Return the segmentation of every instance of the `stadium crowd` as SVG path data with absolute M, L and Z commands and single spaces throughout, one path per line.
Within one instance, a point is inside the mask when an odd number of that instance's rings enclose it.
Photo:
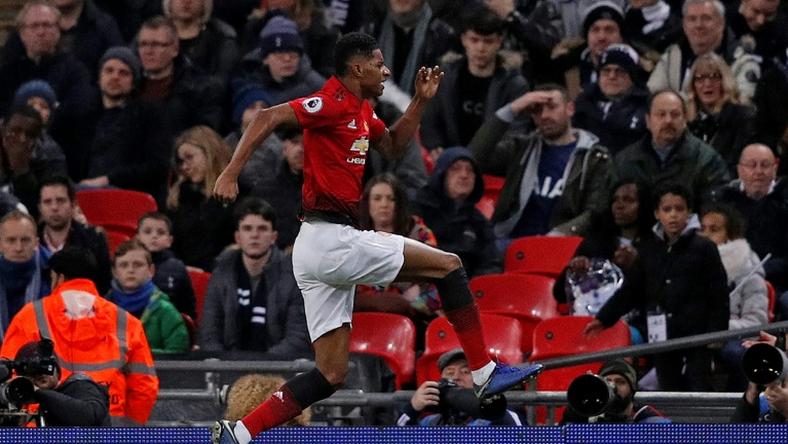
M 363 147 L 366 183 L 358 227 L 404 235 L 459 255 L 470 277 L 504 272 L 506 248 L 523 236 L 584 236 L 566 272 L 587 270 L 592 257 L 608 258 L 624 270 L 625 285 L 586 330 L 593 335 L 625 315 L 635 337 L 648 338 L 647 316 L 655 311 L 668 315 L 666 338 L 766 324 L 771 319 L 788 319 L 788 63 L 788 7 L 776 0 L 293 0 L 31 0 L 24 3 L 0 53 L 0 295 L 0 357 L 13 359 L 26 342 L 53 339 L 62 381 L 78 371 L 109 387 L 109 410 L 113 424 L 143 424 L 149 419 L 159 385 L 152 360 L 186 354 L 227 359 L 295 359 L 312 357 L 302 303 L 289 255 L 298 230 L 305 153 L 299 128 L 286 128 L 265 140 L 240 175 L 240 199 L 228 207 L 211 198 L 214 185 L 256 111 L 312 94 L 334 73 L 333 45 L 341 34 L 360 30 L 376 37 L 392 75 L 374 108 L 389 125 L 405 111 L 419 66 L 440 66 L 445 77 L 404 157 L 394 163 Z M 744 349 L 734 341 L 717 350 L 706 348 L 665 355 L 635 369 L 641 377 L 654 364 L 657 389 L 743 392 L 748 384 L 737 367 Z M 423 351 L 426 326 L 442 313 L 434 284 L 419 282 L 357 288 L 355 311 L 396 313 L 410 318 L 417 327 L 417 351 Z M 80 194 L 95 189 L 133 190 L 151 195 L 158 209 L 141 215 L 133 232 L 115 238 L 110 228 L 90 225 L 78 204 Z M 419 386 L 400 423 L 417 424 L 420 412 L 438 403 L 438 382 Z M 457 353 L 438 362 L 438 369 L 463 372 Z M 523 419 L 503 406 L 499 423 L 520 424 Z M 68 260 L 92 264 L 92 275 L 63 264 Z M 190 276 L 211 273 L 205 294 Z M 562 275 L 554 288 L 557 301 L 566 302 Z M 468 414 L 432 422 L 473 422 Z M 487 196 L 495 179 L 501 184 L 493 200 Z M 785 410 L 788 388 L 775 395 Z M 626 368 L 632 393 L 638 379 Z M 463 388 L 462 376 L 447 376 Z M 110 209 L 125 202 L 107 201 Z

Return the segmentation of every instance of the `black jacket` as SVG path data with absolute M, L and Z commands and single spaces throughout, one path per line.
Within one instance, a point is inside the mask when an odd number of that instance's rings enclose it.
M 726 163 L 731 177 L 737 177 L 736 167 L 738 163 L 741 152 L 745 146 L 752 142 L 754 137 L 754 123 L 755 111 L 750 107 L 727 102 L 717 115 L 712 115 L 701 113 L 692 121 L 688 123 L 688 129 L 697 137 L 714 148 L 720 155 Z
M 716 202 L 726 203 L 737 209 L 744 217 L 746 224 L 746 232 L 744 236 L 761 259 L 771 252 L 771 258 L 764 264 L 765 278 L 780 290 L 788 290 L 788 222 L 788 182 L 783 178 L 778 178 L 773 190 L 760 200 L 754 200 L 748 197 L 741 189 L 740 180 L 734 180 L 729 184 L 713 192 L 711 199 Z
M 100 294 L 104 294 L 109 290 L 112 277 L 111 272 L 111 264 L 108 246 L 105 234 L 102 229 L 72 221 L 66 242 L 66 246 L 80 247 L 92 252 L 96 260 L 98 271 L 98 275 L 94 281 Z M 47 248 L 45 242 L 44 231 L 45 225 L 41 224 L 38 229 L 38 233 L 42 248 L 46 249 L 49 254 L 53 254 Z
M 694 218 L 679 238 L 671 246 L 658 235 L 643 242 L 638 250 L 638 257 L 621 289 L 611 297 L 596 316 L 606 327 L 612 326 L 621 316 L 637 307 L 642 313 L 658 310 L 666 314 L 668 339 L 728 329 L 729 309 L 729 300 L 726 274 L 716 246 L 713 242 L 696 234 L 698 223 Z
M 303 174 L 293 174 L 286 159 L 281 159 L 269 174 L 260 174 L 261 178 L 250 191 L 251 195 L 264 199 L 276 209 L 278 238 L 277 239 L 277 246 L 283 250 L 293 245 L 301 225 L 299 218 L 299 213 L 301 209 L 303 178 Z
M 185 55 L 197 66 L 207 73 L 219 79 L 224 88 L 227 84 L 230 73 L 240 56 L 240 52 L 236 40 L 237 35 L 234 29 L 223 21 L 212 17 L 204 26 L 203 30 L 193 39 L 180 41 L 181 53 Z
M 34 394 L 34 398 L 40 404 L 40 411 L 45 421 L 45 426 L 62 427 L 110 427 L 109 400 L 107 389 L 93 381 L 90 377 L 80 373 L 75 373 L 54 389 L 37 390 Z
M 169 296 L 170 300 L 179 312 L 187 314 L 194 319 L 196 319 L 195 297 L 193 288 L 185 264 L 180 260 L 169 250 L 165 250 L 152 253 L 155 269 L 155 274 L 153 278 L 154 285 Z
M 584 129 L 599 137 L 599 143 L 608 149 L 613 156 L 629 145 L 634 143 L 646 135 L 647 131 L 645 117 L 647 111 L 649 92 L 645 87 L 636 84 L 627 96 L 615 101 L 608 100 L 601 91 L 598 83 L 594 82 L 588 85 L 575 101 L 576 110 L 573 119 L 573 126 Z
M 66 52 L 72 53 L 78 60 L 82 62 L 91 74 L 92 79 L 97 79 L 99 60 L 107 49 L 111 47 L 124 45 L 124 40 L 114 18 L 97 7 L 92 0 L 85 0 L 83 11 L 74 27 L 61 34 L 60 46 Z

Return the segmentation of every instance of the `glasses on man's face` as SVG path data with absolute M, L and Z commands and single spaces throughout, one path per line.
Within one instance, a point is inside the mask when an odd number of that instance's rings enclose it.
M 709 74 L 695 74 L 692 80 L 696 83 L 700 83 L 704 81 L 718 82 L 722 80 L 722 75 L 719 73 L 713 73 Z
M 163 41 L 139 41 L 137 46 L 141 49 L 145 48 L 160 49 L 169 47 L 173 42 L 169 41 L 165 42 Z
M 753 161 L 748 161 L 744 162 L 740 162 L 739 165 L 748 170 L 754 170 L 758 167 L 763 170 L 767 170 L 773 167 L 776 163 L 769 161 L 759 161 L 761 162 Z

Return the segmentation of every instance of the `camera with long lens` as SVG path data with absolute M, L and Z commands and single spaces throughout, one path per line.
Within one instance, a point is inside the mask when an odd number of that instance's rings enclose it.
M 783 351 L 771 345 L 764 343 L 758 343 L 753 345 L 745 351 L 742 360 L 742 367 L 745 375 L 748 380 L 756 384 L 763 385 L 768 385 L 775 382 L 783 381 L 788 375 L 788 359 Z
M 570 384 L 567 390 L 567 399 L 569 407 L 580 416 L 587 418 L 593 418 L 593 422 L 627 422 L 625 410 L 630 401 L 620 397 L 616 392 L 615 384 L 600 376 L 593 374 L 583 374 L 574 379 Z
M 34 416 L 21 407 L 34 401 L 35 384 L 28 377 L 43 375 L 54 375 L 56 370 L 56 359 L 53 352 L 53 344 L 51 340 L 43 339 L 36 344 L 36 351 L 29 356 L 22 358 L 18 356 L 16 360 L 0 360 L 0 426 L 14 426 L 26 422 Z
M 435 412 L 449 417 L 468 416 L 475 418 L 492 419 L 498 418 L 505 413 L 507 404 L 505 397 L 501 394 L 486 397 L 479 399 L 472 389 L 462 388 L 452 381 L 447 379 L 441 379 L 438 384 L 439 396 L 439 405 L 428 409 Z

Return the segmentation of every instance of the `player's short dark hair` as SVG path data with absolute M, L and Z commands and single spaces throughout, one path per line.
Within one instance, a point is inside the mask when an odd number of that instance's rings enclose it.
M 693 209 L 693 194 L 689 187 L 681 183 L 675 182 L 663 182 L 655 187 L 654 195 L 653 199 L 654 209 L 659 209 L 661 198 L 669 193 L 680 197 L 684 199 L 688 209 Z
M 240 201 L 233 211 L 233 215 L 235 224 L 236 231 L 240 226 L 241 221 L 246 217 L 250 215 L 256 215 L 271 223 L 273 230 L 277 230 L 277 216 L 273 207 L 266 201 L 260 198 L 254 197 L 247 197 Z
M 505 25 L 503 20 L 491 10 L 483 5 L 479 6 L 468 8 L 463 15 L 462 32 L 473 31 L 483 36 L 496 35 L 504 35 Z
M 337 76 L 342 76 L 347 74 L 348 67 L 348 63 L 353 57 L 360 56 L 371 58 L 374 50 L 378 48 L 378 43 L 373 37 L 367 34 L 359 32 L 352 32 L 342 36 L 336 43 L 334 52 L 335 70 Z
M 536 85 L 533 91 L 547 92 L 558 91 L 561 95 L 565 104 L 571 101 L 569 93 L 566 87 L 560 84 L 556 83 L 548 82 L 550 83 L 543 83 Z
M 673 89 L 662 89 L 651 94 L 648 99 L 647 104 L 647 114 L 650 114 L 652 109 L 653 103 L 658 96 L 665 94 L 672 94 L 681 101 L 682 107 L 683 112 L 686 117 L 688 111 L 686 102 L 681 94 L 677 91 Z
M 704 206 L 701 213 L 701 218 L 708 214 L 712 213 L 721 215 L 725 218 L 726 224 L 726 229 L 727 237 L 732 240 L 739 239 L 744 237 L 746 224 L 742 215 L 737 209 L 730 205 L 722 203 L 712 203 Z
M 157 211 L 151 211 L 147 212 L 140 217 L 137 222 L 137 232 L 138 232 L 143 222 L 148 219 L 156 220 L 164 222 L 170 235 L 172 232 L 172 222 L 170 218 L 165 214 L 161 212 Z
M 41 182 L 40 181 L 38 194 L 40 202 L 41 192 L 44 187 L 61 186 L 65 188 L 69 198 L 72 203 L 76 201 L 76 190 L 73 181 L 69 178 L 65 176 L 59 175 L 55 175 L 44 178 Z
M 63 274 L 66 280 L 81 278 L 88 279 L 94 282 L 98 274 L 98 268 L 96 259 L 92 252 L 84 248 L 75 246 L 66 246 L 61 250 L 52 255 L 49 261 L 49 266 L 51 270 L 58 274 Z

